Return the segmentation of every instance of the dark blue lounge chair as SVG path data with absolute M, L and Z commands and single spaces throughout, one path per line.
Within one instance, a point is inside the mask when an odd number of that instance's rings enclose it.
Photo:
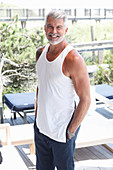
M 113 99 L 113 86 L 111 86 L 107 84 L 97 84 L 99 85 L 95 85 L 95 88 L 96 92 L 105 97 L 109 99 Z
M 14 111 L 14 118 L 16 118 L 16 112 L 19 113 L 19 112 L 23 112 L 24 114 L 24 121 L 26 124 L 26 113 L 31 112 L 34 108 L 35 92 L 30 92 L 26 93 L 22 93 L 6 94 L 4 96 L 4 102 L 13 113 Z M 113 99 L 113 87 L 109 85 L 105 84 L 98 84 L 100 85 L 95 85 L 95 88 L 96 92 L 105 97 L 111 99 Z
M 16 112 L 20 114 L 20 112 L 23 112 L 24 114 L 24 123 L 26 123 L 27 122 L 26 117 L 26 113 L 28 113 L 34 110 L 35 94 L 35 92 L 28 92 L 26 93 L 18 93 L 6 94 L 4 95 L 4 99 L 3 101 L 14 114 L 14 118 L 16 118 Z

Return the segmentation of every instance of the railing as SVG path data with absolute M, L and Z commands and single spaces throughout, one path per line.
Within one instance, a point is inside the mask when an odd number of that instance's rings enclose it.
M 108 40 L 104 41 L 95 41 L 83 43 L 80 43 L 72 44 L 73 47 L 77 49 L 77 51 L 81 53 L 84 52 L 91 52 L 92 50 L 93 55 L 93 59 L 95 62 L 95 57 L 94 52 L 97 51 L 98 51 L 98 64 L 102 64 L 103 62 L 103 50 L 109 50 L 113 49 L 113 40 Z
M 107 40 L 105 41 L 95 41 L 83 43 L 80 43 L 72 44 L 73 47 L 78 48 L 76 49 L 80 52 L 92 51 L 107 50 L 113 49 L 113 45 L 110 44 L 113 44 L 113 40 Z
M 47 13 L 48 13 L 48 9 L 18 9 L 12 8 L 14 9 L 6 8 L 8 9 L 1 8 L 0 11 L 0 21 L 9 21 L 13 19 L 16 15 L 18 15 L 19 21 L 27 21 L 40 20 L 44 20 Z M 97 9 L 88 9 L 84 8 L 86 9 L 64 9 L 64 11 L 65 11 L 67 15 L 69 20 L 75 21 L 80 20 L 86 20 L 93 19 L 99 21 L 103 19 L 113 19 L 113 9 L 105 9 L 107 8 L 103 9 L 104 8 L 100 9 L 101 8 Z

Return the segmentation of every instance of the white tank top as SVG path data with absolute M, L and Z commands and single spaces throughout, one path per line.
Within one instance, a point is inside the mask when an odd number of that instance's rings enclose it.
M 64 60 L 67 55 L 73 48 L 71 45 L 66 46 L 66 47 L 56 59 L 52 61 L 51 62 L 47 60 L 46 56 L 48 49 L 49 45 L 50 44 L 46 45 L 41 55 L 36 64 L 36 68 L 38 80 L 38 104 L 37 117 L 36 122 L 40 132 L 54 140 L 61 142 L 66 142 L 66 130 L 71 118 L 74 111 L 75 92 L 72 80 L 68 77 L 64 75 L 62 71 L 62 67 Z

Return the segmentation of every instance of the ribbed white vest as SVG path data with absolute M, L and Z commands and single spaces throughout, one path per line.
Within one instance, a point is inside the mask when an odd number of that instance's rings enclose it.
M 71 118 L 74 110 L 74 106 L 75 92 L 73 84 L 71 79 L 63 74 L 62 69 L 63 62 L 66 56 L 73 48 L 71 45 L 68 45 L 55 60 L 51 61 L 51 62 L 47 60 L 46 56 L 48 49 L 49 45 L 50 44 L 46 45 L 39 59 L 36 64 L 37 75 L 38 79 L 38 89 L 39 87 L 38 94 L 38 104 L 37 117 L 36 122 L 40 132 L 54 140 L 61 142 L 66 142 L 66 129 Z

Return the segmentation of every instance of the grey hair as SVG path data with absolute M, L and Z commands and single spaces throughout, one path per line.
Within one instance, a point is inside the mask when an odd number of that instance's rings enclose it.
M 47 23 L 47 21 L 49 17 L 51 17 L 55 19 L 63 19 L 64 21 L 65 29 L 67 26 L 67 20 L 68 20 L 66 15 L 64 11 L 63 10 L 59 10 L 56 9 L 52 10 L 47 14 L 45 21 L 45 26 Z

